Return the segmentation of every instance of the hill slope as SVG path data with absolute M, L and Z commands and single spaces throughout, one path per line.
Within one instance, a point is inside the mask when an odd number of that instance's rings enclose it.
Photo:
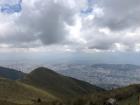
M 7 68 L 3 67 L 0 67 L 0 77 L 1 77 L 13 80 L 21 79 L 25 76 L 25 72 L 24 74 L 23 72 L 12 69 Z
M 61 75 L 51 70 L 46 68 L 41 67 L 36 69 L 26 76 L 24 80 L 21 80 L 25 83 L 35 86 L 44 90 L 46 90 L 53 94 L 57 96 L 66 97 L 71 97 L 83 95 L 91 93 L 103 91 L 103 89 L 99 88 L 88 83 L 83 81 L 78 80 L 68 77 Z
M 57 105 L 57 103 L 54 104 L 53 102 L 60 102 L 61 104 L 61 101 L 65 102 L 65 105 L 101 105 L 105 102 L 110 98 L 114 98 L 118 101 L 118 105 L 126 105 L 130 104 L 134 105 L 138 104 L 138 97 L 140 94 L 140 85 L 132 85 L 125 87 L 116 89 L 109 91 L 105 91 L 102 89 L 92 85 L 86 82 L 82 81 L 69 77 L 61 75 L 51 70 L 46 68 L 41 67 L 36 69 L 29 74 L 27 74 L 23 80 L 19 81 L 10 80 L 2 78 L 0 78 L 0 104 L 5 105 L 39 105 Z M 41 103 L 37 103 L 38 98 L 39 99 L 43 100 L 42 101 Z M 59 97 L 63 100 L 59 100 L 59 99 L 55 97 Z M 69 99 L 69 98 L 74 100 L 71 101 L 67 99 Z
M 136 84 L 138 85 L 131 85 L 126 87 L 115 89 L 113 90 L 100 93 L 98 93 L 91 95 L 84 96 L 79 98 L 75 100 L 73 104 L 76 105 L 74 104 L 81 105 L 89 105 L 86 103 L 90 103 L 90 105 L 103 105 L 108 99 L 113 98 L 117 100 L 118 105 L 138 105 L 138 96 L 140 96 L 140 85 Z
M 119 105 L 129 105 L 127 104 L 132 105 L 138 105 L 138 98 L 140 95 L 140 85 L 138 84 L 134 85 L 132 85 L 122 88 L 114 90 L 115 92 L 120 93 L 119 100 Z
M 50 101 L 56 99 L 55 97 L 45 91 L 42 90 L 26 84 L 21 83 L 18 81 L 14 81 L 6 79 L 0 78 L 0 100 L 5 100 L 9 102 L 19 103 L 19 104 L 21 103 L 22 104 L 26 103 L 24 104 L 29 104 L 33 103 L 33 101 L 38 99 L 39 98 L 40 98 L 45 101 Z

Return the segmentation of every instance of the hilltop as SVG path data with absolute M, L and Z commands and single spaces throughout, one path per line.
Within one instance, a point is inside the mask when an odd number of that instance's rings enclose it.
M 1 73 L 0 82 L 0 104 L 11 105 L 21 105 L 19 104 L 26 105 L 30 105 L 34 104 L 35 105 L 37 104 L 37 100 L 39 99 L 42 101 L 41 104 L 42 105 L 46 105 L 46 103 L 52 105 L 53 102 L 53 105 L 54 105 L 57 103 L 67 102 L 68 100 L 72 100 L 78 97 L 91 94 L 96 94 L 96 93 L 104 91 L 102 88 L 97 88 L 99 87 L 90 84 L 86 82 L 82 81 L 69 77 L 59 74 L 50 69 L 42 67 L 41 67 L 34 70 L 30 73 L 29 74 L 25 74 L 22 78 L 14 79 L 10 77 L 10 78 L 6 76 L 5 75 L 9 74 L 14 71 L 14 73 L 10 75 L 13 77 L 15 77 L 16 76 L 18 71 L 14 70 L 8 71 L 5 67 L 5 73 L 3 76 Z
M 50 92 L 55 95 L 61 97 L 70 97 L 72 98 L 76 96 L 76 97 L 79 96 L 92 93 L 99 92 L 103 91 L 103 89 L 90 84 L 86 82 L 75 79 L 70 77 L 64 76 L 55 72 L 54 71 L 47 68 L 41 67 L 39 68 L 38 68 L 32 71 L 32 72 L 25 76 L 25 78 L 21 81 L 23 82 L 30 85 L 37 87 Z

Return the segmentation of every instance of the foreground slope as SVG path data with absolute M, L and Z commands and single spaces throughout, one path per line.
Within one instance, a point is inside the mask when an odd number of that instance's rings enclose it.
M 138 84 L 134 85 L 132 85 L 125 87 L 120 88 L 109 91 L 101 92 L 103 93 L 98 93 L 91 95 L 84 96 L 76 99 L 74 103 L 74 105 L 104 105 L 104 104 L 108 99 L 113 98 L 117 100 L 118 105 L 138 105 L 138 96 L 140 96 L 140 85 Z
M 97 87 L 90 84 L 86 82 L 82 81 L 69 77 L 64 76 L 57 73 L 47 68 L 41 67 L 36 69 L 26 76 L 24 80 L 22 80 L 23 82 L 34 86 L 50 92 L 51 93 L 57 96 L 66 97 L 72 97 L 76 96 L 76 97 L 81 95 L 90 94 L 95 92 L 99 92 L 104 90 L 102 89 Z
M 16 80 L 21 79 L 25 76 L 25 72 L 24 74 L 23 72 L 12 69 L 3 67 L 0 67 L 0 77 L 7 78 L 7 79 Z
M 39 98 L 40 98 L 45 101 L 50 101 L 56 99 L 55 97 L 45 91 L 42 90 L 26 84 L 21 83 L 17 81 L 7 80 L 9 79 L 0 78 L 0 100 L 1 100 L 5 101 L 4 100 L 8 102 L 11 102 L 21 104 L 19 103 L 23 104 L 25 103 L 28 104 L 34 103 L 32 102 L 38 99 Z
M 119 89 L 116 90 L 123 90 L 121 92 L 121 96 L 124 96 L 120 98 L 119 105 L 138 105 L 140 101 L 140 85 L 138 84 L 134 85 L 130 85 L 130 86 Z

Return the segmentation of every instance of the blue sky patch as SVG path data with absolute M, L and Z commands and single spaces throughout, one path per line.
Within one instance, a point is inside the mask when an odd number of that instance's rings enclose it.
M 17 2 L 12 3 L 14 2 L 8 2 L 0 4 L 0 11 L 1 13 L 5 13 L 9 14 L 21 12 L 22 9 L 21 4 L 22 1 L 20 0 Z
M 88 6 L 81 10 L 82 15 L 83 14 L 89 14 L 93 12 L 93 8 L 92 5 L 94 0 L 87 0 L 88 4 L 86 5 Z
M 93 8 L 89 7 L 86 8 L 82 10 L 81 9 L 81 13 L 86 14 L 88 14 L 92 12 L 93 10 Z

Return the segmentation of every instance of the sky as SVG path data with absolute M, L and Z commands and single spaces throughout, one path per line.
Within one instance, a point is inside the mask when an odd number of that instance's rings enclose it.
M 12 53 L 16 52 L 21 53 L 25 52 L 28 53 L 42 53 L 46 52 L 47 54 L 51 54 L 52 52 L 65 53 L 64 55 L 67 55 L 67 53 L 72 53 L 77 55 L 78 53 L 89 54 L 101 54 L 105 56 L 107 52 L 109 55 L 115 54 L 118 58 L 118 54 L 122 53 L 127 55 L 127 53 L 131 53 L 131 56 L 134 56 L 134 59 L 139 54 L 140 50 L 140 6 L 140 0 L 79 0 L 43 0 L 45 1 L 39 0 L 0 0 L 0 53 Z M 124 58 L 125 59 L 130 56 L 125 57 L 121 54 L 120 59 Z

